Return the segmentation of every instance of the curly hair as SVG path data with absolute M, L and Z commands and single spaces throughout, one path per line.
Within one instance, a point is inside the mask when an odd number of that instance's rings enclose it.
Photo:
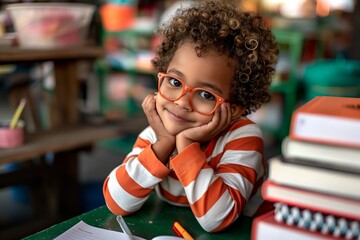
M 247 115 L 257 110 L 266 102 L 270 101 L 269 85 L 270 87 L 272 76 L 275 71 L 275 64 L 277 60 L 279 49 L 274 37 L 270 30 L 265 24 L 262 17 L 254 13 L 240 11 L 233 5 L 226 1 L 220 1 L 207 0 L 203 1 L 193 1 L 192 5 L 184 9 L 179 9 L 169 24 L 164 25 L 159 28 L 159 33 L 163 39 L 156 52 L 156 56 L 152 61 L 155 70 L 159 72 L 163 71 L 167 71 L 168 66 L 176 51 L 183 43 L 188 42 L 194 43 L 196 46 L 195 51 L 199 57 L 208 51 L 213 50 L 229 58 L 235 65 L 229 101 L 245 108 L 243 115 Z

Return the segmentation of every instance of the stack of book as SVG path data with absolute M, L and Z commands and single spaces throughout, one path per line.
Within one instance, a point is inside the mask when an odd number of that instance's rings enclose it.
M 320 96 L 311 100 L 295 110 L 292 116 L 290 131 L 288 137 L 282 141 L 282 155 L 273 157 L 269 161 L 269 175 L 262 188 L 262 195 L 265 200 L 275 203 L 275 209 L 254 219 L 252 227 L 252 240 L 291 239 L 360 239 L 359 227 L 360 223 L 360 98 Z

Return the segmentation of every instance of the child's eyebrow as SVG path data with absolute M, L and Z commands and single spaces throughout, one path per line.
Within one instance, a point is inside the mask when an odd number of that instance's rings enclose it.
M 184 78 L 184 75 L 179 71 L 173 68 L 171 69 L 169 69 L 167 73 L 168 74 L 172 73 L 179 77 L 180 78 Z
M 223 91 L 219 88 L 213 84 L 206 82 L 200 81 L 202 82 L 198 82 L 198 85 L 203 88 L 209 88 L 216 92 L 220 94 L 223 94 Z M 168 74 L 175 74 L 174 78 L 175 77 L 179 77 L 182 81 L 185 76 L 184 75 L 184 74 L 179 71 L 175 69 L 169 69 Z
M 206 82 L 199 82 L 199 85 L 203 88 L 210 88 L 215 91 L 221 94 L 223 94 L 222 90 L 216 86 L 210 83 Z

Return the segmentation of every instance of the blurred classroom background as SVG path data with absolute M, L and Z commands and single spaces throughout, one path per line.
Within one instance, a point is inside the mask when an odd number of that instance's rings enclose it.
M 81 10 L 70 12 L 64 10 L 53 19 L 42 17 L 48 11 L 47 4 L 60 1 L 20 1 L 2 0 L 0 4 L 0 120 L 11 119 L 20 97 L 30 98 L 22 118 L 26 123 L 25 144 L 18 149 L 29 154 L 21 157 L 16 149 L 0 149 L 0 239 L 17 239 L 29 235 L 54 224 L 104 204 L 101 187 L 103 181 L 113 168 L 117 166 L 131 148 L 137 135 L 147 124 L 140 105 L 145 95 L 156 90 L 156 79 L 149 63 L 158 40 L 154 32 L 158 25 L 166 21 L 178 6 L 186 6 L 187 1 L 162 0 L 133 0 L 61 1 L 70 4 L 90 4 L 94 8 L 84 23 L 74 23 L 69 20 Z M 267 159 L 280 153 L 280 143 L 288 133 L 291 115 L 296 107 L 315 96 L 326 95 L 360 97 L 360 2 L 355 0 L 232 0 L 246 10 L 258 12 L 265 16 L 267 24 L 272 28 L 280 46 L 280 56 L 271 88 L 273 96 L 271 101 L 249 117 L 261 125 L 264 133 Z M 99 56 L 88 59 L 78 59 L 75 75 L 78 81 L 73 106 L 78 113 L 74 121 L 78 124 L 87 123 L 97 126 L 109 125 L 115 129 L 121 125 L 121 131 L 109 133 L 80 144 L 74 140 L 67 145 L 63 142 L 38 153 L 25 147 L 36 145 L 35 135 L 45 130 L 49 135 L 65 126 L 61 121 L 52 126 L 53 110 L 61 105 L 53 95 L 67 96 L 66 88 L 57 89 L 55 77 L 59 77 L 52 56 L 40 60 L 12 61 L 12 55 L 4 56 L 10 48 L 17 52 L 30 50 L 43 51 L 76 46 L 93 46 L 100 50 Z M 70 152 L 75 155 L 74 182 L 77 186 L 73 199 L 78 201 L 78 207 L 64 214 L 57 214 L 64 199 L 61 194 L 55 195 L 56 199 L 49 200 L 47 194 L 54 186 L 43 181 L 65 181 L 67 175 L 59 175 L 57 180 L 43 174 L 47 171 L 52 173 L 60 171 L 55 162 Z M 24 6 L 31 14 L 26 15 L 9 6 L 10 3 L 43 3 L 40 9 L 33 9 L 31 5 Z M 41 192 L 41 206 L 34 204 L 34 189 Z M 27 171 L 39 171 L 34 181 L 27 177 L 21 182 Z M 32 24 L 23 25 L 24 18 L 36 18 Z M 25 170 L 11 176 L 6 176 L 18 170 Z M 36 32 L 37 38 L 28 37 Z M 40 131 L 35 119 L 39 119 Z M 66 65 L 66 59 L 59 62 Z M 29 107 L 34 107 L 35 111 L 31 112 Z M 27 170 L 28 165 L 33 166 Z

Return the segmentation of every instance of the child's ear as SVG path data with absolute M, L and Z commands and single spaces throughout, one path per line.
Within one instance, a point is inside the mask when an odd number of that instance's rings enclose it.
M 232 120 L 237 118 L 241 116 L 245 110 L 245 108 L 241 106 L 233 104 L 231 104 L 231 118 Z

